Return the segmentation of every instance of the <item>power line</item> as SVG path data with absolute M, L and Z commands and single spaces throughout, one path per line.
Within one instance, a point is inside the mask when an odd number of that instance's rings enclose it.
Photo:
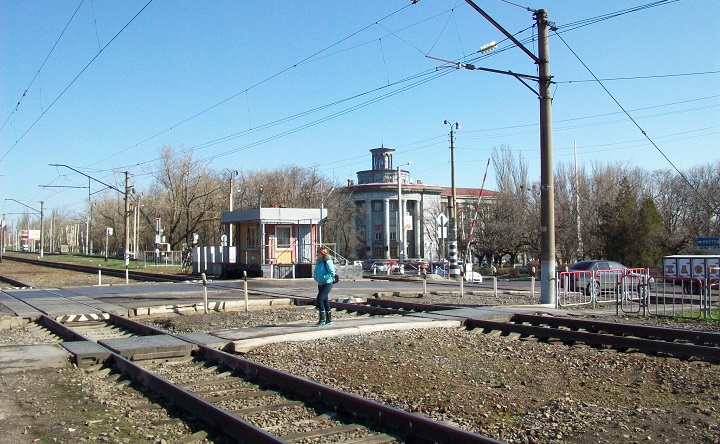
M 6 152 L 0 159 L 0 162 L 7 157 L 24 137 L 28 134 L 43 117 L 68 90 L 90 66 L 115 39 L 150 5 L 153 0 L 149 0 L 142 9 L 113 36 L 110 40 L 86 65 L 55 99 L 40 115 Z
M 79 5 L 77 7 L 58 38 L 57 39 L 34 76 L 27 87 L 22 94 L 15 107 L 3 124 L 0 128 L 0 132 L 2 131 L 7 123 L 10 119 L 15 113 L 29 90 L 32 86 L 45 65 L 51 55 L 54 51 L 58 43 L 65 33 L 65 32 L 76 15 L 82 4 L 83 4 L 84 0 L 81 0 Z
M 555 33 L 560 39 L 583 66 L 616 104 L 630 120 L 640 131 L 643 135 L 663 157 L 698 196 L 707 206 L 709 210 L 712 208 L 710 203 L 692 184 L 689 180 L 675 165 L 667 156 L 647 134 L 637 122 L 619 102 L 577 54 L 557 32 Z M 716 208 L 715 213 L 719 212 Z

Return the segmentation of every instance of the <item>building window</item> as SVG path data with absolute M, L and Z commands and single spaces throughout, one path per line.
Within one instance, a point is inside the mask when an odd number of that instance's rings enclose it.
M 291 227 L 287 226 L 278 226 L 275 231 L 277 247 L 281 247 L 286 248 L 291 246 Z
M 395 241 L 396 239 L 396 232 L 392 231 L 394 232 L 390 232 L 390 236 L 389 237 L 391 241 Z
M 247 249 L 256 249 L 258 245 L 258 231 L 257 227 L 246 227 L 246 240 L 245 244 Z
M 373 201 L 372 203 L 372 207 L 373 211 L 378 212 L 379 212 L 383 211 L 382 204 L 384 203 L 381 201 Z
M 383 239 L 383 233 L 381 232 L 375 232 L 374 235 L 374 240 L 377 241 L 382 241 Z

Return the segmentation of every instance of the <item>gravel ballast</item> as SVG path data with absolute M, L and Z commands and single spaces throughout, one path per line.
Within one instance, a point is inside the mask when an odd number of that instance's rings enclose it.
M 717 364 L 652 356 L 641 353 L 622 353 L 606 349 L 521 340 L 472 330 L 446 329 L 391 331 L 264 346 L 248 352 L 244 357 L 291 373 L 506 442 L 517 443 L 613 443 L 617 442 L 720 443 L 720 381 Z M 175 442 L 178 436 L 197 431 L 190 426 L 157 420 L 157 411 L 133 410 L 139 395 L 129 387 L 124 388 L 96 373 L 71 368 L 63 370 L 27 372 L 0 375 L 0 423 L 4 431 L 0 442 L 28 443 L 33 442 Z M 316 312 L 309 307 L 252 311 L 248 314 L 234 312 L 157 317 L 145 320 L 174 333 L 204 332 L 290 322 L 310 324 L 316 322 Z M 717 330 L 717 325 L 680 324 L 668 319 L 644 319 L 612 316 L 602 321 L 647 323 L 669 327 Z M 23 329 L 0 333 L 0 345 L 41 343 L 48 340 Z M 433 295 L 413 302 L 454 303 L 451 296 Z M 487 296 L 465 296 L 463 304 L 493 304 Z M 338 311 L 333 318 L 339 320 L 356 315 Z M 212 435 L 197 442 L 223 442 Z M 532 303 L 518 294 L 515 304 Z

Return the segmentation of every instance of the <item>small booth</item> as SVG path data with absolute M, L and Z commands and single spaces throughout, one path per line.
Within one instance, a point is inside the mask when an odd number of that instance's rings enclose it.
M 209 247 L 199 248 L 198 260 L 194 265 L 199 273 L 207 272 L 224 276 L 242 276 L 243 272 L 247 272 L 248 276 L 276 278 L 295 277 L 311 277 L 317 246 L 318 224 L 327 216 L 327 210 L 308 208 L 256 208 L 222 213 L 221 224 L 224 233 L 220 247 Z

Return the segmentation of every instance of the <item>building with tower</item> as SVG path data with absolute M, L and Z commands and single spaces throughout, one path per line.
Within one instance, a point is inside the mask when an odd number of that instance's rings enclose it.
M 444 223 L 451 191 L 449 187 L 425 184 L 418 180 L 411 179 L 408 171 L 402 169 L 406 164 L 394 167 L 393 160 L 394 149 L 382 146 L 370 150 L 372 157 L 372 169 L 357 172 L 357 184 L 350 179 L 344 191 L 349 194 L 358 208 L 355 226 L 362 247 L 356 247 L 353 256 L 362 259 L 390 259 L 409 260 L 423 258 L 433 260 L 440 259 L 443 254 L 443 239 L 448 235 L 440 229 Z M 460 209 L 469 206 L 473 208 L 482 190 L 472 188 L 456 188 L 456 198 Z M 493 199 L 497 197 L 497 192 L 483 190 L 482 199 Z

